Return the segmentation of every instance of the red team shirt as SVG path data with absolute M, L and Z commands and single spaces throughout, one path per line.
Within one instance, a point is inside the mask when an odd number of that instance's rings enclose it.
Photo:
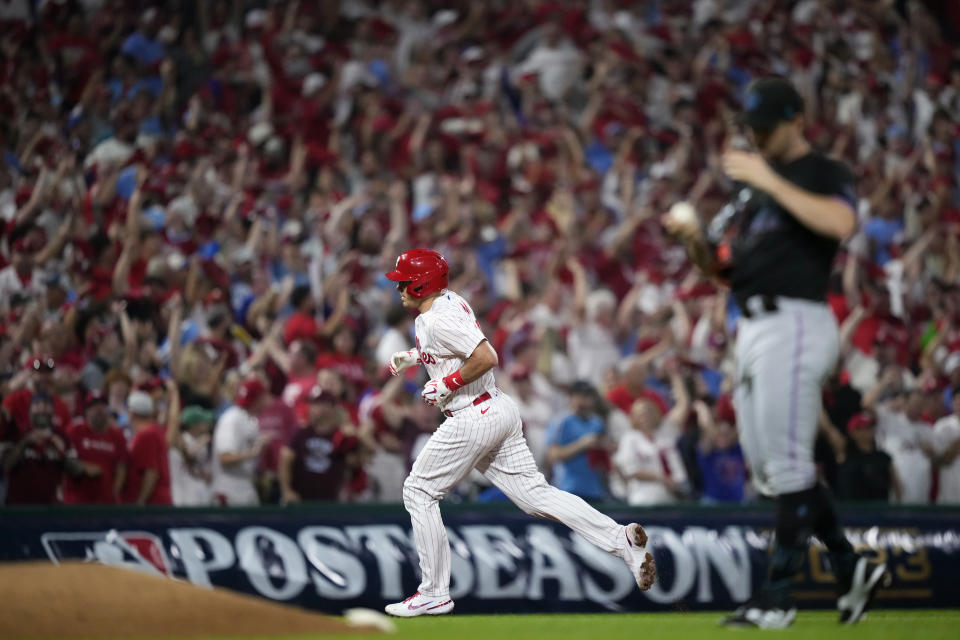
M 109 426 L 101 431 L 95 430 L 86 423 L 73 424 L 67 431 L 68 440 L 78 460 L 97 465 L 101 470 L 101 475 L 97 477 L 84 476 L 75 478 L 66 475 L 63 486 L 63 501 L 67 504 L 102 504 L 115 502 L 112 491 L 117 464 L 126 463 L 128 456 L 126 439 L 123 433 L 115 427 Z
M 9 474 L 6 499 L 6 504 L 52 504 L 57 502 L 57 489 L 62 479 L 67 446 L 62 435 L 52 432 L 39 442 L 27 445 L 23 451 L 22 458 Z
M 3 399 L 2 405 L 9 413 L 21 436 L 30 430 L 30 405 L 34 392 L 29 389 L 21 389 L 10 394 Z M 66 404 L 58 397 L 54 396 L 54 417 L 53 426 L 54 430 L 63 432 L 71 422 L 71 413 Z M 15 439 L 8 436 L 7 439 Z
M 143 481 L 144 473 L 149 469 L 156 469 L 159 474 L 158 481 L 152 495 L 147 500 L 147 504 L 162 505 L 172 505 L 167 444 L 164 430 L 158 424 L 151 424 L 135 434 L 130 444 L 129 457 L 129 471 L 124 496 L 124 502 L 133 503 L 137 500 Z

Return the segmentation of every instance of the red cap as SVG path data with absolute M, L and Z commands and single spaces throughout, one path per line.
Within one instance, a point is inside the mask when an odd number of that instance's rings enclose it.
M 848 422 L 847 427 L 847 431 L 851 433 L 860 429 L 872 427 L 876 424 L 873 415 L 868 412 L 864 411 L 854 415 Z
M 251 406 L 266 392 L 266 388 L 259 378 L 250 378 L 242 382 L 236 394 L 235 401 L 236 405 L 245 409 Z
M 666 415 L 668 413 L 669 409 L 666 402 L 662 396 L 658 393 L 649 389 L 647 389 L 639 394 L 638 399 L 643 399 L 652 402 L 658 409 L 662 415 Z
M 724 395 L 718 399 L 715 409 L 715 416 L 720 421 L 732 423 L 736 423 L 736 415 L 730 396 Z
M 55 362 L 51 355 L 39 354 L 29 360 L 27 364 L 27 369 L 40 372 L 52 372 L 55 368 Z

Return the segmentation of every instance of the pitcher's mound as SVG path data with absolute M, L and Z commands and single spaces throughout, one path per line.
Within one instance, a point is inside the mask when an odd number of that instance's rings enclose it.
M 354 633 L 358 630 L 336 619 L 225 590 L 200 588 L 187 583 L 97 564 L 73 563 L 58 565 L 31 562 L 0 565 L 0 638 L 187 638 L 224 636 L 233 638 Z

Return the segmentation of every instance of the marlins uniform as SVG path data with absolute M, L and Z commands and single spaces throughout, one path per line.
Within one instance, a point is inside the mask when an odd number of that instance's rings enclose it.
M 439 404 L 445 418 L 417 457 L 403 488 L 404 503 L 410 515 L 422 575 L 418 593 L 402 603 L 387 606 L 387 612 L 398 616 L 445 613 L 452 609 L 449 593 L 451 564 L 450 548 L 438 501 L 476 468 L 526 513 L 561 521 L 598 547 L 627 561 L 642 588 L 649 588 L 643 571 L 652 571 L 652 559 L 645 551 L 646 537 L 638 525 L 623 526 L 594 509 L 580 498 L 549 485 L 536 464 L 524 438 L 518 406 L 513 399 L 496 387 L 493 373 L 489 370 L 455 390 Z M 415 326 L 417 349 L 410 352 L 426 369 L 431 378 L 423 394 L 426 399 L 433 383 L 456 375 L 470 357 L 486 339 L 467 300 L 446 288 L 447 263 L 440 254 L 429 250 L 413 250 L 402 255 L 397 270 L 386 275 L 401 283 L 401 291 L 417 288 L 417 275 L 423 273 L 424 265 L 408 257 L 423 257 L 427 265 L 435 265 L 442 276 L 435 276 L 432 304 L 417 317 Z M 437 275 L 428 270 L 421 280 Z M 646 557 L 650 567 L 640 567 Z
M 743 181 L 733 202 L 717 215 L 707 232 L 707 240 L 743 316 L 737 328 L 735 406 L 740 443 L 758 489 L 777 500 L 775 539 L 767 580 L 754 597 L 723 622 L 728 625 L 781 629 L 793 623 L 797 610 L 789 589 L 806 556 L 809 537 L 815 535 L 826 545 L 838 585 L 840 622 L 851 623 L 861 620 L 878 587 L 891 581 L 886 567 L 856 553 L 842 531 L 830 491 L 818 482 L 813 456 L 823 381 L 834 370 L 838 356 L 838 327 L 826 300 L 829 276 L 839 244 L 856 223 L 854 177 L 847 167 L 814 151 L 803 137 L 803 98 L 785 79 L 771 77 L 755 81 L 746 92 L 743 119 L 760 154 L 728 149 L 722 156 L 723 169 L 734 181 Z
M 813 450 L 821 401 L 821 385 L 837 363 L 839 343 L 837 322 L 826 302 L 828 279 L 839 242 L 812 232 L 767 194 L 744 186 L 735 200 L 716 217 L 708 235 L 721 256 L 729 256 L 733 261 L 724 271 L 743 316 L 738 325 L 736 347 L 736 387 L 734 397 L 740 441 L 757 487 L 765 494 L 773 496 L 808 489 L 816 483 Z M 774 165 L 775 170 L 789 181 L 809 191 L 841 199 L 855 206 L 853 174 L 843 165 L 815 152 L 783 165 Z

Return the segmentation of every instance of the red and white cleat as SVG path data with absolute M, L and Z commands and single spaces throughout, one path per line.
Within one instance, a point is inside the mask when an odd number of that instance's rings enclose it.
M 640 590 L 646 591 L 654 584 L 656 576 L 656 567 L 652 554 L 646 551 L 648 536 L 639 524 L 633 523 L 625 527 L 624 559 L 633 572 L 635 579 Z
M 398 617 L 413 617 L 423 615 L 441 615 L 451 612 L 455 606 L 449 595 L 440 597 L 426 596 L 417 592 L 401 602 L 387 605 L 385 609 L 387 614 Z

